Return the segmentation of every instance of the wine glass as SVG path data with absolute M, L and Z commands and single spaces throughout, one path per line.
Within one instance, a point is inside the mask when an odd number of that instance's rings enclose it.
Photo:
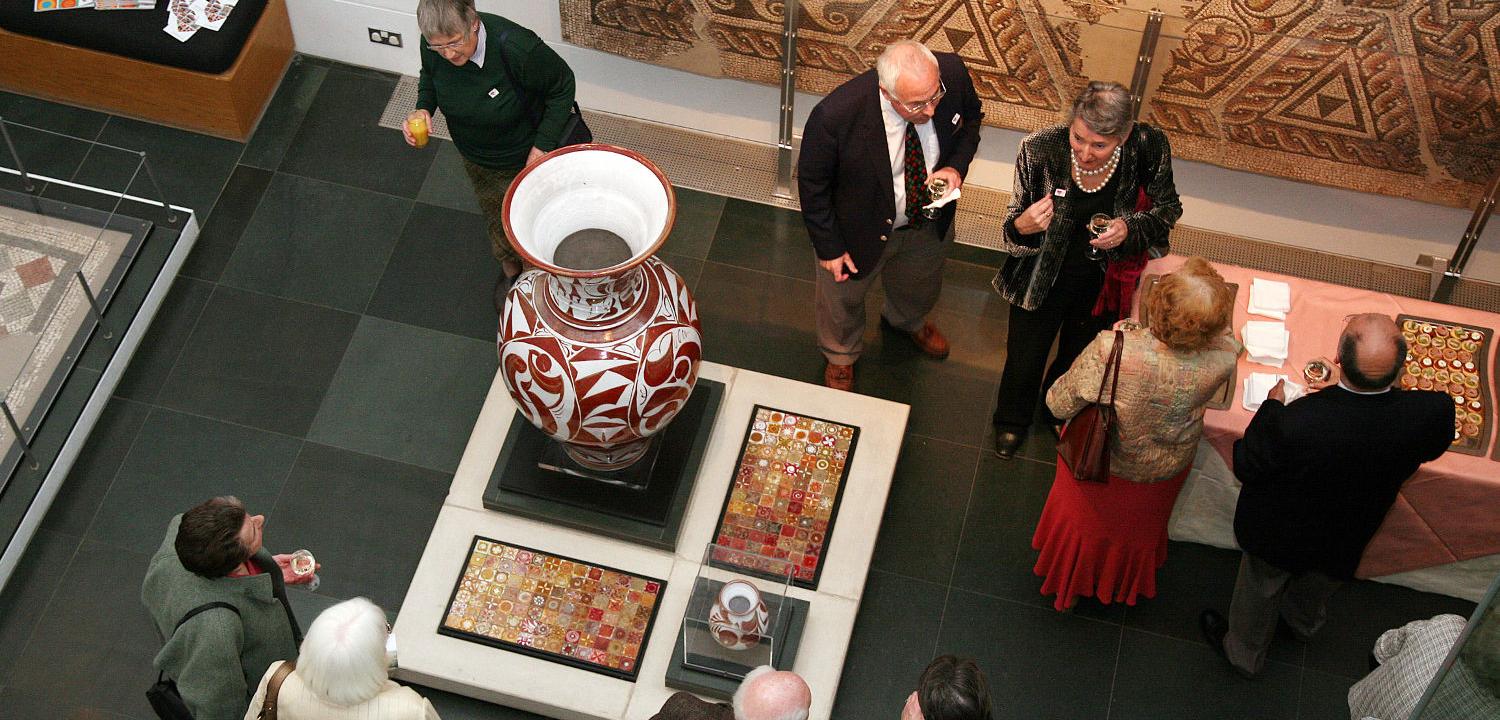
M 1113 220 L 1112 216 L 1102 213 L 1096 213 L 1089 219 L 1088 230 L 1096 239 L 1108 230 Z M 1105 251 L 1091 244 L 1087 247 L 1086 255 L 1090 260 L 1099 261 L 1105 259 Z

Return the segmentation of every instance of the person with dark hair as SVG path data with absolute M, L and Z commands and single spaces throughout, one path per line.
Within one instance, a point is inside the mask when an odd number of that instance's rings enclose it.
M 1261 671 L 1280 616 L 1300 640 L 1312 636 L 1325 622 L 1327 601 L 1342 584 L 1352 579 L 1366 546 L 1379 527 L 1406 479 L 1423 463 L 1440 457 L 1453 441 L 1454 404 L 1444 392 L 1402 391 L 1391 387 L 1406 359 L 1406 344 L 1393 319 L 1378 313 L 1352 316 L 1341 335 L 1337 361 L 1324 361 L 1335 372 L 1318 390 L 1287 405 L 1283 382 L 1274 386 L 1233 450 L 1234 472 L 1242 484 L 1234 521 L 1235 536 L 1243 552 L 1228 618 L 1209 608 L 1200 613 L 1200 629 L 1208 643 L 1243 676 L 1252 677 Z
M 162 544 L 150 560 L 140 597 L 165 642 L 153 663 L 159 671 L 176 682 L 178 691 L 197 720 L 238 720 L 245 712 L 253 690 L 272 662 L 295 658 L 302 634 L 285 595 L 285 584 L 311 583 L 313 574 L 298 576 L 291 570 L 291 555 L 272 555 L 262 547 L 265 516 L 249 514 L 237 497 L 215 497 L 171 519 Z
M 901 720 L 991 720 L 993 711 L 990 692 L 985 674 L 972 659 L 943 655 L 933 660 L 922 673 L 916 690 L 909 695 L 902 711 Z
M 1172 174 L 1170 142 L 1162 130 L 1132 119 L 1133 100 L 1128 89 L 1114 82 L 1092 81 L 1077 95 L 1063 124 L 1041 129 L 1022 140 L 1017 159 L 1011 202 L 999 228 L 1000 250 L 1008 256 L 991 284 L 1010 303 L 1005 362 L 993 417 L 995 454 L 1005 461 L 1013 458 L 1029 432 L 1038 402 L 1099 332 L 1130 311 L 1132 294 L 1147 255 L 1166 255 L 1169 233 L 1183 212 Z M 1058 351 L 1049 366 L 1047 361 L 1055 340 Z M 1061 425 L 1059 418 L 1046 418 L 1055 427 Z M 1090 229 L 1096 215 L 1101 225 Z

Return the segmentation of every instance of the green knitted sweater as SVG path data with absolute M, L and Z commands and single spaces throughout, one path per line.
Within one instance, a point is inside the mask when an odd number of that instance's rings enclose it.
M 485 13 L 478 13 L 487 35 L 483 68 L 470 61 L 458 67 L 424 45 L 420 48 L 421 66 L 416 107 L 431 112 L 441 107 L 455 144 L 462 156 L 478 165 L 495 170 L 516 170 L 522 168 L 533 145 L 545 152 L 557 148 L 574 99 L 575 83 L 572 71 L 561 57 L 533 32 L 505 18 Z M 523 102 L 508 79 L 500 55 L 502 51 L 531 106 L 543 108 L 540 124 L 534 127 Z M 508 33 L 502 44 L 501 33 Z
M 141 591 L 141 598 L 162 637 L 169 638 L 154 660 L 155 667 L 176 681 L 180 693 L 197 720 L 241 720 L 246 710 L 252 692 L 271 663 L 296 657 L 298 649 L 288 612 L 274 593 L 274 578 L 267 573 L 246 577 L 207 579 L 184 568 L 173 546 L 181 518 L 180 514 L 170 521 L 163 543 L 151 559 Z M 239 610 L 238 616 L 228 609 L 214 608 L 195 616 L 174 633 L 177 622 L 191 609 L 212 601 L 228 602 Z M 255 557 L 263 567 L 274 566 L 270 553 L 263 548 Z

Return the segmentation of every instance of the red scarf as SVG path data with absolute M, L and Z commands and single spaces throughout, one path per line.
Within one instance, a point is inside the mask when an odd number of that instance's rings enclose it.
M 1113 320 L 1121 319 L 1130 315 L 1135 292 L 1141 275 L 1149 259 L 1147 252 L 1143 251 L 1135 256 L 1111 260 L 1106 265 L 1104 280 L 1092 311 L 1093 316 L 1100 317 L 1110 314 Z M 1138 194 L 1134 212 L 1147 212 L 1152 206 L 1152 200 L 1141 187 Z

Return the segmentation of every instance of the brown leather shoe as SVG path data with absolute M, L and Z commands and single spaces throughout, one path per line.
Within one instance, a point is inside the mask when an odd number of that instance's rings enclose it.
M 934 325 L 929 322 L 924 322 L 922 328 L 910 335 L 914 343 L 921 349 L 924 354 L 939 360 L 944 359 L 950 355 L 950 347 L 948 341 Z
M 824 385 L 832 389 L 852 392 L 854 379 L 853 365 L 844 365 L 828 362 L 825 367 L 824 380 Z

